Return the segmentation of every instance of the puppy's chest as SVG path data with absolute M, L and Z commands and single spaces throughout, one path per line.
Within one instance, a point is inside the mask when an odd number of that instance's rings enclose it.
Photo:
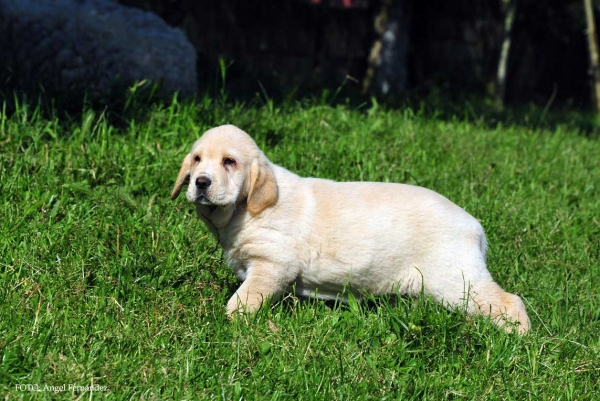
M 269 227 L 250 230 L 242 230 L 233 238 L 225 244 L 223 244 L 224 252 L 227 262 L 235 271 L 240 278 L 244 279 L 247 274 L 247 270 L 252 268 L 253 265 L 258 264 L 269 265 L 270 268 L 278 269 L 283 268 L 289 268 L 297 265 L 300 261 L 298 257 L 298 238 L 291 236 L 285 230 L 281 230 L 275 227 Z

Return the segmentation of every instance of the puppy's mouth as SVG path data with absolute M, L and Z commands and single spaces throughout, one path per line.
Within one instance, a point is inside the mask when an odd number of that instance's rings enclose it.
M 189 202 L 200 205 L 205 206 L 210 206 L 214 205 L 214 203 L 207 195 L 204 191 L 191 191 L 187 190 L 186 196 Z
M 205 194 L 201 193 L 196 197 L 195 203 L 198 203 L 205 206 L 213 206 L 213 203 Z
M 217 208 L 224 207 L 228 205 L 227 203 L 223 203 L 218 201 L 216 202 L 210 199 L 206 194 L 202 193 L 199 193 L 193 202 L 202 206 L 210 207 L 211 211 L 213 211 L 217 209 Z
M 204 190 L 200 190 L 188 195 L 188 200 L 192 203 L 201 206 L 210 208 L 211 211 L 231 205 L 231 203 L 226 200 L 218 196 L 210 196 Z

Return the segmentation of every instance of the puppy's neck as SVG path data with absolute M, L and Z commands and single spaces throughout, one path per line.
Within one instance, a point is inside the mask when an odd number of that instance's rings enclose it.
M 224 208 L 213 208 L 210 206 L 196 205 L 196 211 L 198 216 L 206 225 L 221 247 L 226 251 L 230 249 L 236 243 L 239 232 L 254 218 L 249 214 L 245 203 L 228 206 Z
M 212 205 L 204 205 L 196 204 L 196 212 L 198 217 L 212 230 L 213 228 L 220 229 L 226 226 L 229 222 L 233 216 L 234 212 L 234 206 L 219 207 Z

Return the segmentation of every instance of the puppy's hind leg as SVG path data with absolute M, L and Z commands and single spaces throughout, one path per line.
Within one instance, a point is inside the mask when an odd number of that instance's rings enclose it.
M 512 332 L 515 326 L 506 322 L 512 322 L 517 324 L 516 330 L 520 335 L 530 330 L 530 322 L 523 303 L 519 297 L 504 291 L 492 278 L 482 261 L 476 261 L 467 269 L 460 269 L 450 265 L 445 271 L 443 275 L 436 274 L 426 271 L 423 278 L 423 289 L 425 293 L 432 296 L 438 301 L 450 306 L 462 308 L 470 314 L 477 314 L 489 316 L 493 322 L 508 332 Z
M 499 326 L 510 332 L 515 329 L 514 325 L 506 324 L 508 322 L 517 323 L 516 331 L 520 334 L 524 334 L 530 330 L 531 325 L 524 304 L 519 296 L 506 292 L 496 283 L 492 281 L 487 283 L 473 285 L 470 297 L 475 304 L 468 308 L 471 313 L 475 313 L 487 315 Z

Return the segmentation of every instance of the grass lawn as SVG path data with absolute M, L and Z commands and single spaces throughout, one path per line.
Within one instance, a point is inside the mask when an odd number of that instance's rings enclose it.
M 571 125 L 540 128 L 521 119 L 505 125 L 486 119 L 436 118 L 434 114 L 403 109 L 387 110 L 370 103 L 360 107 L 300 103 L 251 105 L 223 104 L 205 99 L 192 104 L 153 105 L 128 117 L 88 110 L 74 117 L 54 117 L 24 103 L 8 114 L 6 103 L 0 118 L 0 391 L 9 399 L 99 398 L 116 399 L 285 399 L 346 400 L 365 399 L 600 400 L 600 138 L 581 134 Z M 224 307 L 238 282 L 222 259 L 221 252 L 183 196 L 173 203 L 168 198 L 182 159 L 192 142 L 208 128 L 230 122 L 249 132 L 272 161 L 302 175 L 343 180 L 390 181 L 417 184 L 438 191 L 481 220 L 490 242 L 489 270 L 504 289 L 522 296 L 532 321 L 532 334 L 522 337 L 502 332 L 483 317 L 471 318 L 422 298 L 375 299 L 359 304 L 341 305 L 287 297 L 256 314 L 230 322 L 224 317 Z

